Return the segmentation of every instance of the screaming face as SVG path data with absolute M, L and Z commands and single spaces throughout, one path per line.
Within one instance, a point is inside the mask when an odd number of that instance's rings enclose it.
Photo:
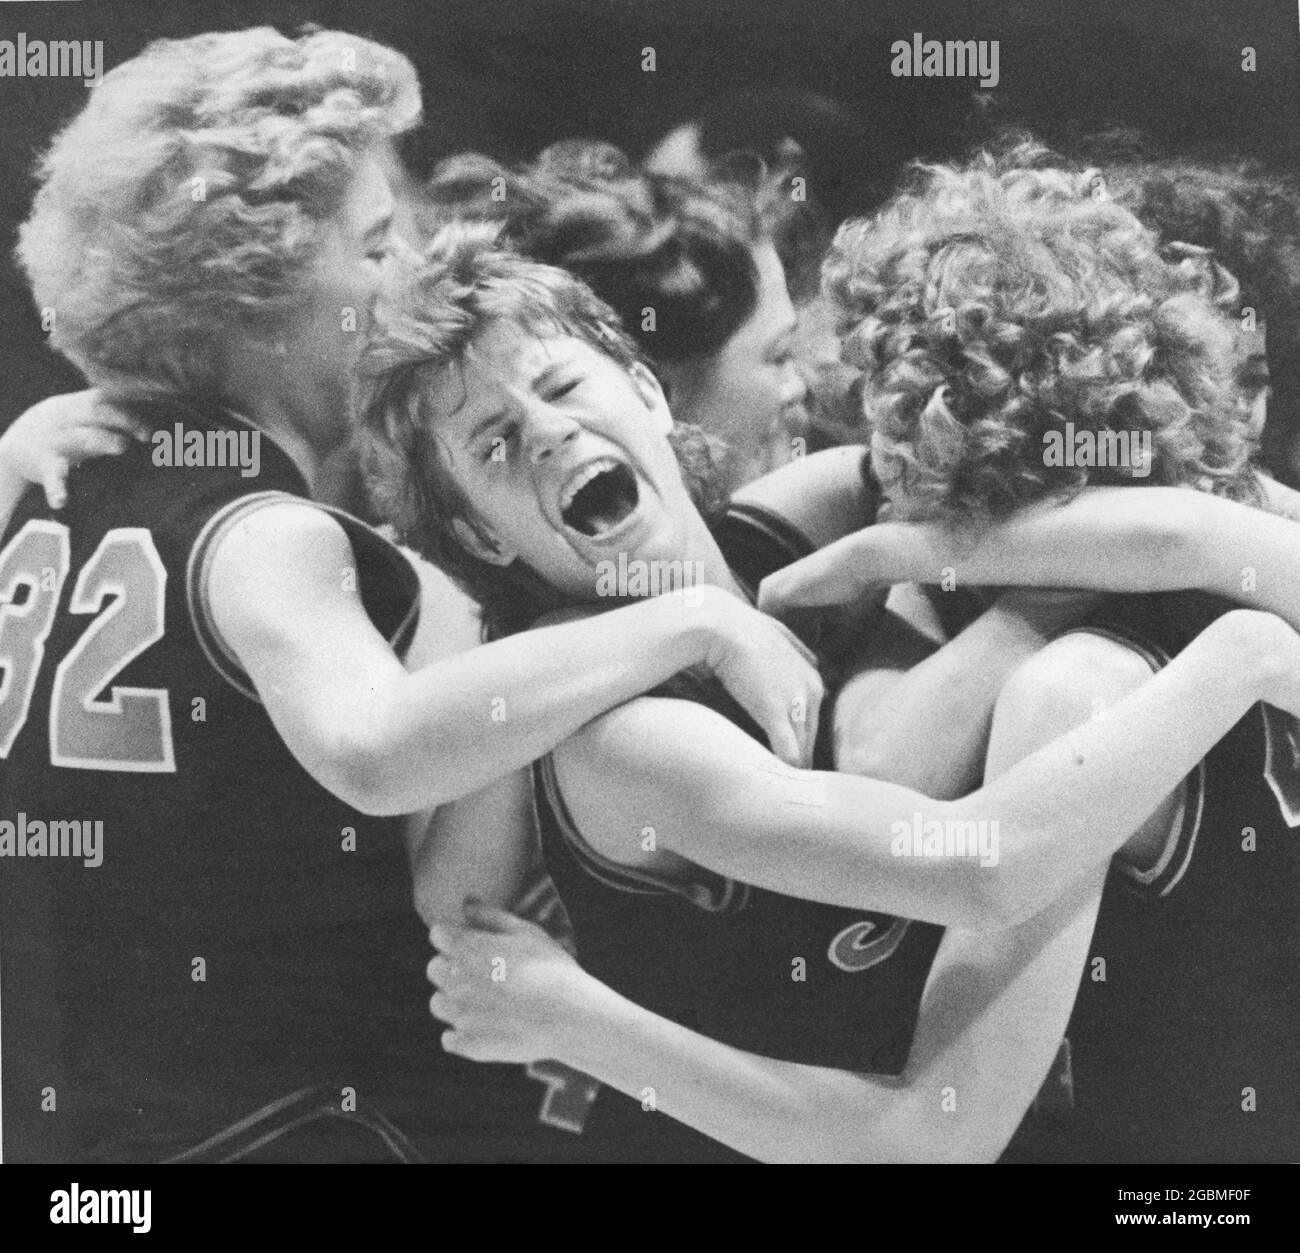
M 631 559 L 679 558 L 697 517 L 668 438 L 673 421 L 656 379 L 640 364 L 626 368 L 584 340 L 560 331 L 538 335 L 508 322 L 494 322 L 478 334 L 461 360 L 443 371 L 428 398 L 436 413 L 444 463 L 472 509 L 477 526 L 456 522 L 459 541 L 479 558 L 503 566 L 520 559 L 563 594 L 582 600 L 594 599 L 599 566 L 623 553 Z

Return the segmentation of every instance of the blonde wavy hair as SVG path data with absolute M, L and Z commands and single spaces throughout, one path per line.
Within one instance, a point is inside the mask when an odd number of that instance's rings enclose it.
M 1174 245 L 1161 252 L 1157 237 L 1110 197 L 1098 172 L 1041 167 L 1041 149 L 1023 145 L 999 157 L 984 152 L 964 166 L 917 166 L 912 184 L 872 218 L 844 223 L 822 268 L 824 291 L 836 308 L 846 361 L 862 369 L 862 408 L 879 476 L 888 484 L 894 516 L 972 521 L 1000 517 L 1047 495 L 1073 493 L 1085 485 L 1136 481 L 1182 485 L 1235 498 L 1258 500 L 1246 411 L 1235 378 L 1234 324 L 1222 311 L 1226 276 L 1203 249 Z M 1069 422 L 1076 431 L 1151 432 L 1150 474 L 1138 480 L 1132 468 L 1047 465 L 1044 436 Z
M 40 166 L 33 213 L 21 229 L 17 254 L 39 306 L 54 312 L 51 342 L 96 384 L 116 394 L 184 393 L 214 387 L 214 337 L 223 325 L 272 319 L 301 295 L 301 278 L 316 254 L 321 225 L 345 192 L 364 152 L 415 124 L 421 111 L 415 68 L 400 53 L 352 35 L 309 28 L 291 39 L 268 27 L 156 42 L 105 76 L 80 114 L 57 136 Z

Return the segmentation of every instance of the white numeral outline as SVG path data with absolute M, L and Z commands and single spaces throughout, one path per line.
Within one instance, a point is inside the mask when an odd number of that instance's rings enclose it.
M 163 636 L 167 573 L 147 528 L 116 528 L 107 532 L 79 573 L 69 605 L 70 613 L 98 615 L 56 669 L 51 696 L 50 757 L 52 764 L 63 767 L 145 773 L 170 773 L 176 770 L 167 690 L 113 686 L 107 700 L 95 699 L 121 670 Z M 79 710 L 92 717 L 107 715 L 125 718 L 124 697 L 133 700 L 142 717 L 155 723 L 147 729 L 157 741 L 155 757 L 118 759 L 73 756 L 61 743 L 68 737 L 65 710 L 73 715 Z M 99 567 L 124 545 L 132 545 L 131 555 L 144 559 L 154 580 L 152 604 L 144 609 L 152 618 L 147 630 L 140 633 L 125 652 L 116 652 L 107 660 L 93 657 L 99 638 L 122 613 L 137 612 L 141 597 L 129 602 L 123 580 L 102 576 Z M 114 603 L 101 613 L 102 602 L 110 593 L 116 596 Z
M 53 627 L 63 586 L 70 568 L 70 544 L 68 528 L 64 524 L 42 519 L 32 519 L 25 524 L 0 554 L 0 570 L 36 535 L 52 536 L 57 542 L 57 582 L 52 592 L 40 587 L 40 573 L 17 569 L 6 586 L 0 588 L 0 642 L 4 640 L 6 622 L 44 612 L 44 622 L 39 625 L 32 646 L 32 661 L 25 674 L 17 675 L 19 659 L 7 652 L 0 652 L 0 708 L 12 697 L 15 677 L 25 678 L 25 689 L 19 693 L 18 713 L 7 733 L 0 733 L 0 760 L 5 759 L 26 722 L 44 656 L 46 641 Z M 30 589 L 25 605 L 16 606 L 12 603 L 18 588 L 25 585 Z

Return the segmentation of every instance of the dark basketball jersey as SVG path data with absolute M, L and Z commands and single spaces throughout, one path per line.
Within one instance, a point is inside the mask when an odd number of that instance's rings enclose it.
M 1295 721 L 1262 704 L 1249 711 L 1186 781 L 1186 801 L 1158 858 L 1139 866 L 1120 856 L 1113 861 L 1079 991 L 1059 1062 L 1006 1154 L 1008 1161 L 1251 1162 L 1300 1160 L 1300 830 L 1300 749 Z M 1116 597 L 1086 627 L 1130 647 L 1157 670 L 1228 605 L 1199 594 Z
M 36 491 L 26 495 L 0 546 L 0 986 L 2 993 L 4 1149 L 6 1160 L 225 1160 L 251 1153 L 285 1159 L 431 1157 L 505 1158 L 532 1153 L 526 1134 L 542 1089 L 520 1078 L 521 1092 L 459 1083 L 469 1064 L 443 1054 L 427 1005 L 427 938 L 412 905 L 410 877 L 396 822 L 363 816 L 316 783 L 285 748 L 242 671 L 212 628 L 205 594 L 207 562 L 223 532 L 250 511 L 307 491 L 290 460 L 263 435 L 259 475 L 245 479 L 237 466 L 158 466 L 145 446 L 77 470 L 66 510 L 50 514 Z M 372 622 L 401 652 L 416 623 L 419 581 L 401 553 L 362 523 L 338 513 L 355 561 L 338 578 L 354 581 Z M 140 410 L 161 431 L 249 430 L 227 414 L 173 405 Z M 87 851 L 102 823 L 97 856 L 48 856 L 49 842 Z
M 690 880 L 668 880 L 606 859 L 583 839 L 566 806 L 549 756 L 534 766 L 535 793 L 544 858 L 574 926 L 578 958 L 587 970 L 630 1000 L 722 1043 L 772 1058 L 862 1072 L 899 1074 L 906 1061 L 925 981 L 942 929 L 872 912 L 804 901 L 694 868 Z M 587 1149 L 599 1160 L 652 1161 L 743 1161 L 740 1154 L 611 1090 L 602 1089 L 586 1126 Z M 764 576 L 809 553 L 808 542 L 779 519 L 751 507 L 732 506 L 714 532 L 737 577 L 752 590 Z M 763 733 L 713 680 L 686 673 L 655 693 L 703 702 L 760 740 Z M 818 766 L 830 769 L 825 735 L 819 741 Z

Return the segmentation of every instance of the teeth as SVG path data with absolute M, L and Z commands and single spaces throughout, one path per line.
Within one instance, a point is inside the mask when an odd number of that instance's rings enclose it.
M 560 510 L 562 514 L 568 509 L 577 493 L 596 476 L 608 470 L 617 468 L 618 463 L 614 458 L 605 457 L 592 462 L 575 473 L 565 485 L 560 498 Z

